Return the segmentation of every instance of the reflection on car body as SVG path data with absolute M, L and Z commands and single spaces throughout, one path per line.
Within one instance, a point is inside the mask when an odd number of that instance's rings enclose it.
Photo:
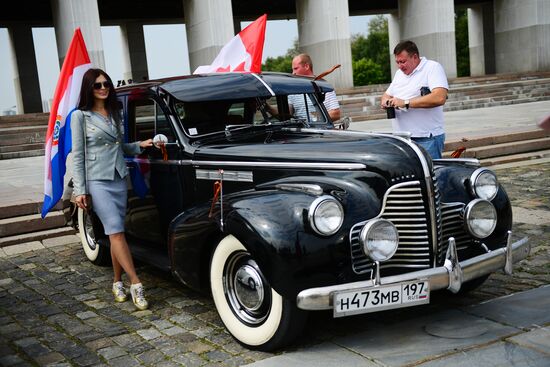
M 493 173 L 473 159 L 443 159 L 434 161 L 406 136 L 335 130 L 321 101 L 322 95 L 332 89 L 326 82 L 283 74 L 234 74 L 230 73 L 181 77 L 126 86 L 117 91 L 123 107 L 126 140 L 131 141 L 157 136 L 162 142 L 139 156 L 126 158 L 130 171 L 126 233 L 134 256 L 169 272 L 190 288 L 211 292 L 220 317 L 232 336 L 251 349 L 274 350 L 292 341 L 303 329 L 308 310 L 332 310 L 335 317 L 428 303 L 433 290 L 467 291 L 481 284 L 489 274 L 502 268 L 511 274 L 512 264 L 527 256 L 530 247 L 525 239 L 511 242 L 512 211 L 509 199 Z M 87 257 L 97 263 L 107 260 L 109 243 L 93 213 L 78 212 L 78 220 Z M 288 95 L 300 95 L 312 101 L 317 114 L 299 118 L 290 114 Z

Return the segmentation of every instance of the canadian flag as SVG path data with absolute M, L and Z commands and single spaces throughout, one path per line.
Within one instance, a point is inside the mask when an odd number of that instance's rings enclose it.
M 267 15 L 266 13 L 249 25 L 226 44 L 222 49 L 211 65 L 200 66 L 195 70 L 193 74 L 221 72 L 252 72 L 256 73 L 261 72 L 261 65 L 265 34 Z

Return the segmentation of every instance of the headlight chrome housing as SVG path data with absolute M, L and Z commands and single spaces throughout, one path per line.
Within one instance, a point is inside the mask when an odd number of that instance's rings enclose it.
M 486 200 L 476 199 L 466 205 L 464 212 L 464 224 L 467 231 L 473 236 L 480 239 L 486 238 L 493 233 L 497 223 L 497 213 L 492 203 Z
M 397 249 L 399 241 L 399 237 L 398 232 L 393 223 L 385 219 L 376 219 L 368 222 L 363 228 L 360 233 L 360 240 L 365 254 L 374 261 L 385 261 L 391 258 L 395 253 Z
M 474 171 L 470 177 L 470 188 L 472 195 L 481 199 L 492 201 L 497 194 L 498 190 L 498 183 L 496 175 L 491 171 L 485 168 L 479 168 Z
M 323 236 L 328 236 L 337 232 L 342 226 L 344 218 L 344 211 L 342 205 L 332 196 L 325 195 L 314 200 L 310 206 L 308 214 L 308 218 L 311 226 L 315 232 Z

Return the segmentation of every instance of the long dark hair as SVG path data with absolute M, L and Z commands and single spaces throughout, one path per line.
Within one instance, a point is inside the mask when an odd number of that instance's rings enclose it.
M 105 102 L 105 108 L 110 115 L 114 118 L 116 122 L 120 122 L 119 109 L 116 92 L 111 79 L 107 73 L 101 69 L 89 69 L 83 76 L 80 94 L 80 100 L 78 105 L 78 109 L 83 110 L 91 110 L 94 103 L 94 94 L 93 85 L 99 76 L 103 75 L 111 85 L 108 96 Z

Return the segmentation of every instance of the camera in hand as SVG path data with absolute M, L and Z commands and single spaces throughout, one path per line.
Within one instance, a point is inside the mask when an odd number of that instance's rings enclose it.
M 421 96 L 423 96 L 427 95 L 431 93 L 431 89 L 430 91 L 429 87 L 421 87 L 420 92 Z
M 389 106 L 389 101 L 386 101 L 386 106 L 387 119 L 391 119 L 395 118 L 395 108 L 391 106 Z

